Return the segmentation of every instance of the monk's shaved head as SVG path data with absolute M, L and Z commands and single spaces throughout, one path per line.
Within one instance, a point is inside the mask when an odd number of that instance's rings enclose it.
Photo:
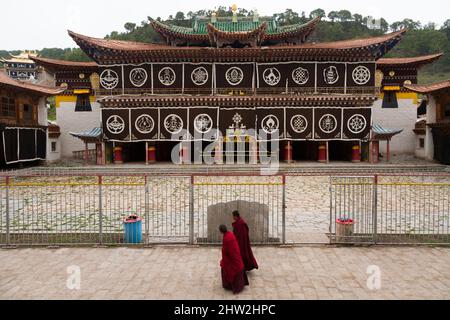
M 228 231 L 227 227 L 224 225 L 220 225 L 219 227 L 219 231 L 224 234 L 225 233 Z

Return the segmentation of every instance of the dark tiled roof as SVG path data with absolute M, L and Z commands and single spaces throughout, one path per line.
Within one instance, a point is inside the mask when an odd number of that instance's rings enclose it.
M 65 91 L 65 88 L 57 87 L 51 87 L 33 84 L 29 82 L 21 81 L 16 80 L 12 79 L 5 74 L 0 71 L 0 87 L 4 87 L 9 88 L 20 91 L 23 91 L 34 94 L 38 94 L 44 96 L 48 96 L 57 95 Z
M 78 62 L 52 59 L 39 57 L 31 57 L 31 59 L 37 63 L 37 64 L 50 69 L 78 69 L 76 70 L 85 69 L 94 70 L 98 69 L 98 64 L 95 62 Z

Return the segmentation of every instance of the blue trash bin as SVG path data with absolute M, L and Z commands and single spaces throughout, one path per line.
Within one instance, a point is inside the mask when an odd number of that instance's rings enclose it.
M 135 215 L 129 215 L 124 221 L 124 228 L 125 236 L 124 234 L 125 242 L 125 243 L 134 244 L 138 244 L 142 242 L 142 219 Z

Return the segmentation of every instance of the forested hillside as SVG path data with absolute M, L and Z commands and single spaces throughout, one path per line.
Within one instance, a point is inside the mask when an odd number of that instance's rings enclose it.
M 423 69 L 419 82 L 426 82 L 436 81 L 450 78 L 450 18 L 443 22 L 436 22 L 442 24 L 438 29 L 435 23 L 421 24 L 421 22 L 408 19 L 401 21 L 389 22 L 382 18 L 376 20 L 345 10 L 326 12 L 321 9 L 317 9 L 308 14 L 304 12 L 299 13 L 287 8 L 284 12 L 272 15 L 281 25 L 306 22 L 314 17 L 319 16 L 323 19 L 308 41 L 323 42 L 375 36 L 405 28 L 409 29 L 403 40 L 386 57 L 407 57 L 425 55 L 438 52 L 446 53 L 442 58 L 433 64 Z M 149 18 L 139 24 L 130 22 L 125 24 L 123 32 L 113 31 L 104 38 L 122 40 L 129 40 L 143 42 L 161 42 L 162 40 L 149 24 Z M 47 48 L 39 52 L 41 56 L 50 58 L 77 61 L 89 61 L 88 57 L 78 48 L 71 49 Z M 191 26 L 196 17 L 211 15 L 212 10 L 202 10 L 188 13 L 178 12 L 164 20 L 160 17 L 151 17 L 158 20 L 182 26 Z M 219 7 L 217 11 L 217 17 L 232 15 L 231 8 Z M 238 16 L 250 16 L 254 13 L 242 8 L 238 12 Z M 10 56 L 8 52 L 0 50 L 0 57 Z M 18 50 L 10 53 L 18 55 Z

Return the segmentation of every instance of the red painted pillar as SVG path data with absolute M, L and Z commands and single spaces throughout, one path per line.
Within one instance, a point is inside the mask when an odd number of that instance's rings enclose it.
M 327 161 L 327 149 L 326 144 L 322 143 L 320 143 L 318 149 L 318 161 L 321 162 L 326 163 Z
M 291 141 L 287 141 L 287 145 L 286 143 L 285 148 L 284 156 L 285 162 L 290 163 L 292 163 L 293 158 L 292 153 L 293 155 L 293 147 L 291 143 Z
M 387 162 L 390 162 L 390 141 L 388 138 L 387 143 Z
M 122 147 L 119 146 L 114 148 L 114 163 L 118 164 L 122 164 L 123 163 L 122 152 Z
M 88 143 L 85 142 L 84 158 L 85 165 L 88 165 L 89 163 L 89 156 Z
M 352 148 L 352 162 L 361 162 L 361 152 L 359 142 L 358 145 L 354 145 Z
M 379 142 L 378 140 L 374 140 L 373 142 L 372 140 L 371 155 L 372 163 L 378 163 L 379 161 Z
M 149 146 L 147 151 L 147 155 L 148 163 L 155 163 L 156 161 L 156 147 L 154 146 Z
M 102 144 L 100 143 L 96 143 L 96 164 L 98 165 L 102 165 L 103 163 L 103 159 Z

